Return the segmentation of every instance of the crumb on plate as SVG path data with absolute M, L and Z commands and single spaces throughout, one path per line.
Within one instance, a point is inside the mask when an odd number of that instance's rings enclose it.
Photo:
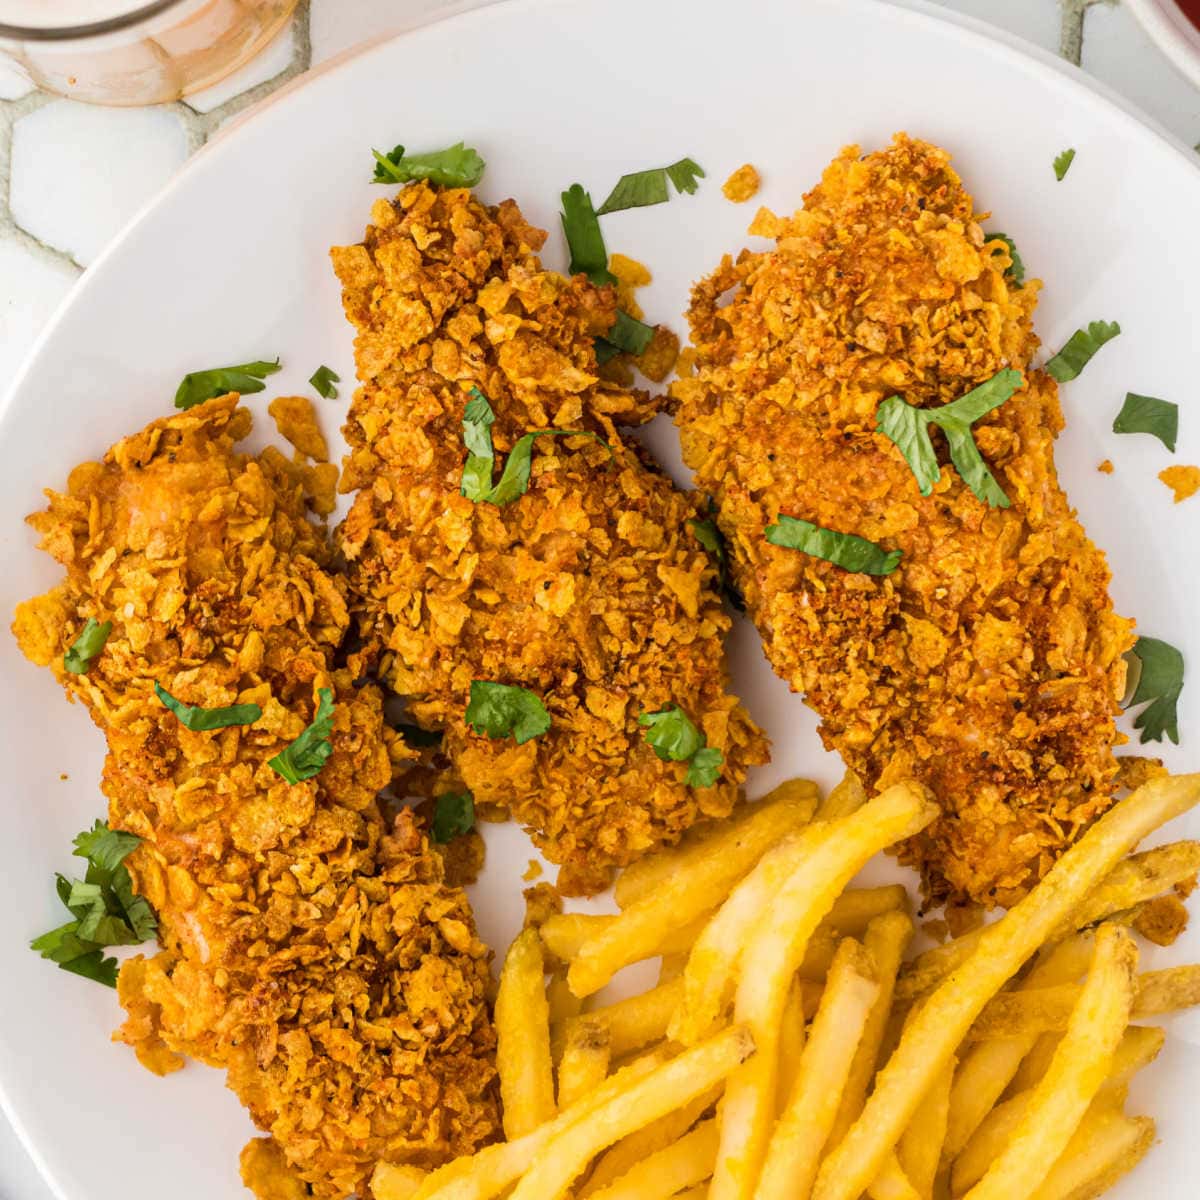
M 609 270 L 617 278 L 617 304 L 619 308 L 638 320 L 644 319 L 644 312 L 637 300 L 635 294 L 636 289 L 649 284 L 652 280 L 651 272 L 643 263 L 623 254 L 613 252 L 609 261 Z
M 305 396 L 277 396 L 268 407 L 268 412 L 273 419 L 280 434 L 300 452 L 318 463 L 326 463 L 329 458 L 327 443 L 319 427 L 312 402 Z
M 1105 459 L 1098 465 L 1097 470 L 1101 473 L 1112 475 L 1114 469 L 1114 465 L 1110 459 Z
M 526 869 L 522 876 L 523 881 L 530 882 L 537 879 L 542 875 L 543 871 L 541 863 L 535 859 L 530 859 Z
M 734 171 L 728 178 L 722 186 L 723 193 L 728 200 L 735 203 L 742 203 L 748 201 L 758 192 L 761 182 L 759 172 L 752 164 L 746 163 Z
M 1177 465 L 1169 467 L 1159 473 L 1158 478 L 1174 492 L 1174 502 L 1178 504 L 1194 495 L 1200 488 L 1200 467 L 1194 466 Z
M 562 896 L 554 886 L 549 883 L 543 882 L 523 890 L 526 909 L 524 924 L 526 928 L 539 927 L 552 916 L 561 913 L 563 905 Z

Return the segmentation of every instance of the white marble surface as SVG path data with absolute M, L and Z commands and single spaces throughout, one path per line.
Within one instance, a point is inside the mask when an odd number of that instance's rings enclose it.
M 0 388 L 6 385 L 56 307 L 110 239 L 207 137 L 258 97 L 298 73 L 362 42 L 440 13 L 473 7 L 479 0 L 304 0 L 294 25 L 242 72 L 183 103 L 152 110 L 99 110 L 33 93 L 0 58 L 0 189 L 8 183 L 8 196 L 0 194 Z M 1200 142 L 1200 93 L 1179 77 L 1120 5 L 1106 0 L 941 0 L 947 7 L 979 17 L 1052 51 L 1078 52 L 1081 65 L 1121 93 L 1190 145 Z M 0 1114 L 0 1200 L 50 1200 L 49 1193 L 14 1134 Z

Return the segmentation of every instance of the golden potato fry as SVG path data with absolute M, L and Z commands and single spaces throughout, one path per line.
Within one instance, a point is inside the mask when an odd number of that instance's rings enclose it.
M 847 771 L 842 777 L 841 783 L 835 784 L 829 794 L 817 807 L 816 821 L 835 821 L 840 817 L 847 817 L 853 812 L 857 812 L 867 801 L 867 792 L 858 776 L 852 771 Z
M 610 1038 L 608 1028 L 602 1023 L 584 1017 L 573 1024 L 566 1037 L 564 1050 L 558 1068 L 558 1108 L 564 1109 L 583 1097 L 607 1077 L 610 1064 Z
M 615 1182 L 593 1194 L 594 1200 L 668 1200 L 681 1190 L 699 1184 L 710 1176 L 717 1149 L 718 1135 L 715 1119 L 709 1118 L 671 1145 L 646 1158 Z
M 909 910 L 908 892 L 901 884 L 883 887 L 849 890 L 839 897 L 830 913 L 820 924 L 810 940 L 804 960 L 798 972 L 801 978 L 811 980 L 823 980 L 827 974 L 838 945 L 844 936 L 862 937 L 871 920 L 885 912 L 897 909 Z
M 789 990 L 781 1022 L 779 1041 L 779 1110 L 783 1111 L 791 1094 L 799 1073 L 801 1059 L 807 1036 L 806 1032 L 807 1018 L 800 981 L 796 979 Z
M 607 914 L 561 913 L 550 917 L 540 927 L 544 950 L 551 958 L 569 964 L 588 941 L 607 931 L 621 917 Z M 708 911 L 689 924 L 664 930 L 662 940 L 645 958 L 654 957 L 664 953 L 671 954 L 688 952 L 712 915 Z
M 741 961 L 734 1019 L 750 1025 L 760 1052 L 729 1077 L 721 1110 L 721 1144 L 710 1189 L 712 1200 L 750 1200 L 762 1165 L 777 1104 L 777 1055 L 780 1024 L 790 982 L 803 958 L 809 937 L 847 884 L 869 859 L 885 848 L 922 830 L 939 812 L 922 786 L 905 781 L 885 790 L 852 815 L 812 827 L 821 835 L 808 842 L 805 855 L 777 892 L 750 939 Z
M 871 1200 L 919 1200 L 919 1195 L 904 1172 L 896 1153 L 892 1152 L 885 1157 L 882 1167 L 867 1189 L 867 1193 Z
M 1155 1141 L 1155 1122 L 1148 1118 L 1129 1118 L 1114 1109 L 1088 1114 L 1063 1153 L 1041 1185 L 1031 1195 L 1028 1200 L 1091 1200 L 1107 1190 L 1140 1162 Z
M 827 985 L 799 1063 L 793 1087 L 771 1135 L 757 1187 L 753 1194 L 756 1200 L 807 1200 L 819 1165 L 820 1155 L 838 1110 L 842 1091 L 865 1025 L 880 990 L 869 955 L 858 942 L 846 938 L 839 947 L 830 970 Z
M 1008 1089 L 1006 1095 L 1012 1096 L 1036 1086 L 1048 1068 L 1061 1037 L 1061 1033 L 1056 1031 L 1037 1035 L 1032 1048 L 1023 1060 Z
M 837 1144 L 861 1114 L 869 1087 L 875 1075 L 882 1045 L 891 1014 L 893 993 L 899 967 L 915 932 L 911 916 L 907 912 L 895 911 L 881 916 L 871 922 L 864 935 L 864 946 L 871 958 L 880 992 L 865 1025 L 860 1043 L 848 1076 L 837 1115 L 826 1144 L 832 1146 Z
M 500 1083 L 505 1136 L 510 1140 L 518 1138 L 552 1118 L 555 1112 L 552 1060 L 550 1050 L 549 1009 L 544 988 L 544 965 L 540 937 L 535 929 L 524 929 L 510 946 L 502 968 L 495 1007 L 497 1042 L 496 1060 Z
M 968 966 L 948 977 L 913 1014 L 893 1055 L 879 1074 L 860 1118 L 823 1163 L 814 1194 L 817 1200 L 856 1200 L 880 1169 L 937 1073 L 942 1070 L 987 1002 L 1131 849 L 1163 823 L 1193 807 L 1200 798 L 1200 775 L 1155 778 L 1112 808 L 1066 853 L 1035 888 L 1003 918 L 983 930 Z
M 413 1200 L 429 1173 L 418 1167 L 410 1165 L 397 1165 L 381 1161 L 377 1163 L 371 1178 L 371 1193 L 375 1200 Z
M 618 1059 L 648 1046 L 666 1035 L 669 1022 L 683 995 L 683 980 L 678 978 L 662 984 L 647 992 L 637 994 L 568 1021 L 562 1029 L 562 1043 L 564 1047 L 574 1025 L 580 1021 L 597 1022 L 608 1031 L 612 1058 Z
M 943 1153 L 951 1104 L 951 1089 L 954 1078 L 956 1063 L 953 1059 L 921 1102 L 912 1120 L 904 1132 L 896 1149 L 899 1164 L 917 1196 L 922 1200 L 934 1200 L 936 1184 L 942 1167 Z
M 582 1009 L 582 1001 L 571 992 L 567 983 L 565 967 L 551 972 L 546 987 L 550 1023 L 552 1028 L 562 1028 L 567 1021 L 579 1015 Z
M 614 898 L 622 910 L 654 893 L 664 884 L 679 873 L 690 877 L 695 872 L 703 872 L 709 862 L 734 853 L 744 864 L 744 875 L 769 847 L 792 830 L 808 823 L 816 809 L 819 793 L 816 784 L 808 780 L 794 779 L 781 784 L 760 801 L 744 805 L 727 820 L 705 822 L 693 827 L 676 847 L 645 856 L 622 871 L 614 884 Z
M 1044 1078 L 1034 1089 L 1009 1143 L 967 1195 L 970 1200 L 1007 1200 L 1027 1196 L 1046 1178 L 1052 1165 L 1064 1151 L 1109 1073 L 1115 1051 L 1125 1031 L 1133 1002 L 1138 952 L 1132 936 L 1120 926 L 1106 923 L 1096 934 L 1094 960 L 1065 1034 Z
M 597 1152 L 707 1091 L 755 1053 L 754 1039 L 748 1027 L 739 1025 L 726 1029 L 708 1041 L 681 1053 L 629 1087 L 625 1092 L 588 1113 L 551 1139 L 542 1149 L 531 1169 L 526 1173 L 512 1193 L 511 1200 L 560 1200 Z

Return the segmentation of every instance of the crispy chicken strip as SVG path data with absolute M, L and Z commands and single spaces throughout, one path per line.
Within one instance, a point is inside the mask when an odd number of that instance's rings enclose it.
M 698 509 L 638 448 L 622 439 L 613 422 L 638 423 L 653 414 L 654 401 L 598 379 L 593 344 L 615 317 L 613 292 L 543 270 L 536 254 L 546 235 L 528 225 L 512 201 L 488 210 L 468 192 L 416 184 L 375 205 L 364 243 L 332 250 L 348 316 L 355 328 L 359 382 L 345 432 L 351 448 L 342 485 L 359 491 L 339 535 L 365 649 L 360 661 L 377 669 L 424 727 L 445 730 L 444 749 L 477 801 L 508 807 L 560 870 L 559 890 L 576 895 L 605 887 L 613 869 L 677 838 L 698 819 L 728 814 L 749 766 L 765 759 L 765 741 L 729 688 L 722 643 L 728 625 L 711 562 L 689 527 Z M 484 392 L 497 416 L 492 431 L 498 465 L 524 433 L 551 428 L 588 430 L 604 440 L 546 436 L 534 442 L 531 486 L 517 501 L 501 506 L 462 497 L 464 409 L 472 386 Z M 463 718 L 474 679 L 524 687 L 542 697 L 554 724 L 549 732 L 522 745 L 472 732 Z M 678 704 L 724 756 L 723 772 L 713 787 L 687 787 L 687 764 L 658 759 L 637 718 Z
M 377 1158 L 432 1164 L 472 1150 L 498 1133 L 492 1030 L 487 1006 L 488 952 L 477 937 L 464 894 L 444 885 L 441 864 L 409 811 L 388 822 L 377 798 L 408 753 L 382 721 L 381 695 L 332 664 L 350 622 L 342 582 L 329 573 L 325 530 L 306 513 L 303 470 L 272 449 L 255 458 L 234 448 L 250 427 L 249 415 L 230 395 L 153 424 L 72 472 L 66 493 L 49 492 L 49 508 L 29 519 L 67 575 L 60 587 L 19 607 L 13 629 L 27 657 L 52 669 L 71 697 L 84 702 L 109 742 L 103 782 L 111 825 L 146 839 L 127 862 L 137 888 L 158 910 L 162 951 L 124 963 L 117 987 L 129 1017 L 119 1034 L 156 1073 L 177 1068 L 183 1054 L 228 1070 L 228 1082 L 276 1147 L 243 1156 L 251 1184 L 263 1162 L 286 1168 L 317 1197 L 343 1197 L 363 1187 Z M 267 763 L 311 722 L 321 687 L 334 692 L 333 753 L 315 778 L 290 786 Z M 156 682 L 182 702 L 210 707 L 254 702 L 263 714 L 252 726 L 192 733 L 154 695 Z M 113 623 L 107 644 L 86 675 L 64 673 L 62 655 L 88 617 Z
M 983 235 L 979 216 L 942 150 L 900 134 L 889 149 L 861 158 L 855 146 L 842 151 L 793 218 L 761 213 L 751 231 L 776 237 L 776 248 L 727 260 L 694 290 L 690 316 L 698 370 L 673 386 L 685 455 L 700 488 L 714 493 L 739 582 L 774 669 L 818 711 L 823 741 L 873 788 L 913 776 L 932 787 L 945 815 L 905 847 L 901 856 L 921 869 L 930 899 L 1008 904 L 1020 897 L 1113 798 L 1115 725 L 1133 623 L 1112 613 L 1105 557 L 1088 539 L 1056 478 L 1052 444 L 1063 423 L 1054 380 L 1029 365 L 1039 343 L 1029 327 L 1039 283 L 1013 284 L 1006 245 Z M 974 427 L 978 446 L 1012 505 L 989 510 L 950 467 L 938 432 L 942 479 L 925 498 L 897 447 L 875 429 L 878 404 L 894 394 L 923 407 L 949 403 L 1009 365 L 1025 372 L 1024 389 Z M 903 551 L 900 567 L 886 578 L 855 573 L 765 540 L 764 529 L 782 513 Z

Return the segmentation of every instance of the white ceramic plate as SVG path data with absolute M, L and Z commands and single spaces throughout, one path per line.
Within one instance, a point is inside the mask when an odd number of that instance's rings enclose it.
M 1063 394 L 1070 425 L 1058 444 L 1061 474 L 1090 531 L 1112 556 L 1116 605 L 1200 663 L 1198 542 L 1200 498 L 1177 509 L 1155 473 L 1171 462 L 1200 461 L 1193 304 L 1200 267 L 1200 174 L 1190 154 L 1130 116 L 1078 74 L 1042 53 L 991 39 L 969 24 L 867 0 L 773 3 L 769 0 L 615 0 L 585 4 L 522 0 L 457 18 L 371 49 L 279 99 L 201 155 L 87 275 L 16 384 L 0 423 L 0 610 L 52 584 L 58 572 L 20 522 L 47 485 L 61 486 L 70 467 L 166 411 L 184 370 L 281 354 L 286 367 L 267 394 L 306 390 L 307 376 L 323 361 L 352 381 L 351 342 L 325 248 L 359 238 L 372 200 L 370 146 L 433 148 L 465 137 L 488 158 L 484 198 L 517 197 L 532 220 L 557 231 L 557 194 L 577 179 L 600 197 L 622 172 L 693 155 L 710 173 L 698 196 L 605 218 L 608 245 L 653 265 L 647 312 L 681 327 L 689 282 L 740 245 L 754 206 L 733 207 L 719 193 L 723 177 L 747 159 L 764 171 L 763 203 L 789 211 L 843 143 L 879 147 L 899 127 L 949 147 L 969 186 L 1018 244 L 1030 272 L 1047 280 L 1036 326 L 1052 349 L 1083 321 L 1118 318 L 1125 330 Z M 197 1065 L 158 1081 L 108 1038 L 120 1016 L 112 992 L 58 971 L 25 948 L 30 937 L 59 922 L 51 872 L 69 867 L 70 836 L 100 812 L 101 741 L 80 707 L 68 707 L 49 674 L 27 664 L 4 635 L 0 756 L 7 778 L 0 897 L 0 1080 L 5 1106 L 62 1200 L 212 1200 L 241 1194 L 235 1159 L 251 1125 L 217 1072 Z M 1176 1018 L 1167 1053 L 1135 1086 L 1134 1106 L 1159 1118 L 1163 1142 L 1118 1197 L 1195 1198 L 1200 1174 L 1193 1111 L 1200 1080 L 1200 1020 Z M 753 629 L 740 627 L 732 645 L 739 688 L 775 740 L 775 762 L 751 781 L 752 794 L 795 772 L 833 782 L 838 764 L 820 749 L 812 716 L 764 666 Z M 520 876 L 530 852 L 517 829 L 493 830 L 490 866 L 475 898 L 483 933 L 502 950 L 519 915 Z M 1109 427 L 1127 389 L 1174 399 L 1183 405 L 1179 454 L 1173 459 L 1150 437 L 1114 437 Z M 1181 707 L 1184 749 L 1166 753 L 1173 766 L 1200 761 L 1200 681 L 1190 684 Z M 1066 182 L 1056 183 L 1050 162 L 1067 145 L 1079 152 Z M 319 402 L 327 433 L 337 430 L 351 385 L 338 402 Z M 660 426 L 650 440 L 676 468 L 674 429 Z M 545 257 L 564 263 L 556 232 Z M 1105 456 L 1117 463 L 1112 477 L 1095 471 Z M 1200 957 L 1200 938 L 1179 948 Z

